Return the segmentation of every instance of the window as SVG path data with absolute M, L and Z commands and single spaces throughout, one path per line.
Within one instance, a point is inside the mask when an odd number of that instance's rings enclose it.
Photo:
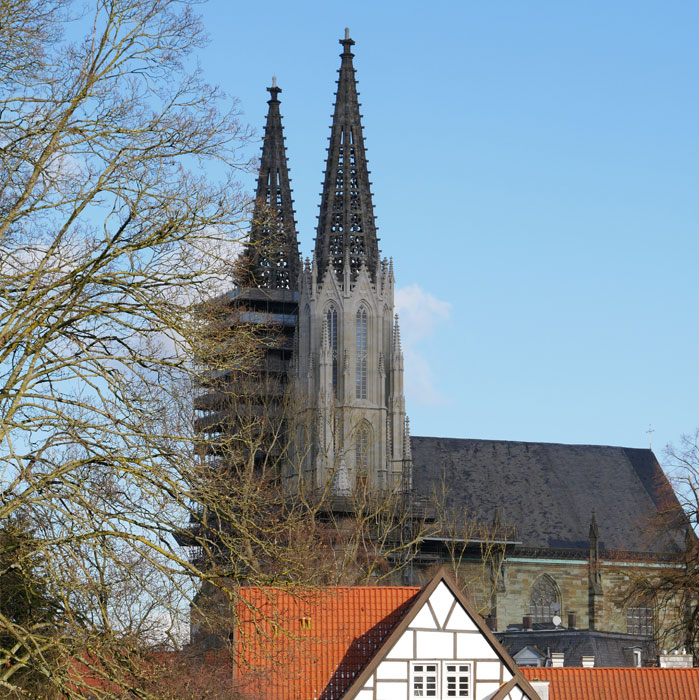
M 411 700 L 419 698 L 472 698 L 471 686 L 472 666 L 470 662 L 448 661 L 412 661 L 411 666 Z
M 640 649 L 633 649 L 633 653 L 634 667 L 642 667 L 642 650 Z
M 470 689 L 471 673 L 470 664 L 464 663 L 444 663 L 444 693 L 445 697 L 466 698 L 470 698 Z
M 326 313 L 326 319 L 328 331 L 330 347 L 332 354 L 332 385 L 335 390 L 337 387 L 337 358 L 338 336 L 338 316 L 336 308 L 331 303 Z
M 437 697 L 438 687 L 438 663 L 434 662 L 429 663 L 423 662 L 413 662 L 411 667 L 412 673 L 411 685 L 412 689 L 412 698 Z
M 356 318 L 356 398 L 363 399 L 367 399 L 367 312 L 366 308 L 362 307 L 357 311 Z
M 370 428 L 365 424 L 361 424 L 357 431 L 355 447 L 355 458 L 356 470 L 358 475 L 366 475 L 369 467 Z
M 549 575 L 542 575 L 534 584 L 531 590 L 530 607 L 530 614 L 534 623 L 547 623 L 551 622 L 554 615 L 560 615 L 561 610 L 560 595 L 558 588 L 554 580 Z
M 627 608 L 627 633 L 631 634 L 647 636 L 652 636 L 653 632 L 653 608 L 647 605 Z

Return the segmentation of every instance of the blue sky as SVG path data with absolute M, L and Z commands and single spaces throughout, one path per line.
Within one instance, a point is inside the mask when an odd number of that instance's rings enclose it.
M 394 258 L 406 354 L 407 406 L 414 434 L 647 447 L 649 423 L 653 425 L 653 447 L 661 458 L 663 445 L 699 427 L 698 308 L 699 216 L 699 4 L 695 2 L 554 2 L 511 0 L 444 2 L 284 2 L 236 3 L 213 0 L 200 8 L 212 41 L 200 58 L 207 78 L 240 100 L 244 120 L 261 132 L 272 74 L 278 77 L 300 238 L 304 256 L 312 250 L 342 33 L 347 25 L 352 35 L 382 253 Z

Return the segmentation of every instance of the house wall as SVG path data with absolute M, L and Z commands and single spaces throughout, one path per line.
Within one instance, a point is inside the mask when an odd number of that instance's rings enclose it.
M 504 684 L 512 680 L 513 676 L 501 657 L 456 598 L 442 581 L 376 667 L 352 700 L 412 700 L 415 666 L 421 662 L 435 666 L 438 670 L 438 686 L 437 697 L 448 697 L 444 688 L 448 662 L 453 661 L 469 668 L 469 690 L 468 700 L 483 700 L 493 694 Z M 512 700 L 525 700 L 529 697 L 518 687 L 514 687 L 508 697 Z M 533 696 L 529 700 L 539 700 Z

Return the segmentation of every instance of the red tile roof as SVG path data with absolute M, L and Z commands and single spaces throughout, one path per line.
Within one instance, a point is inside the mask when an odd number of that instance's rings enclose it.
M 522 667 L 521 671 L 529 681 L 536 680 L 549 681 L 549 700 L 697 700 L 699 696 L 699 668 L 681 669 L 648 668 L 546 668 Z
M 385 587 L 333 587 L 316 591 L 292 592 L 266 588 L 244 588 L 238 608 L 236 677 L 244 694 L 267 700 L 337 700 L 402 618 L 421 589 L 414 587 Z

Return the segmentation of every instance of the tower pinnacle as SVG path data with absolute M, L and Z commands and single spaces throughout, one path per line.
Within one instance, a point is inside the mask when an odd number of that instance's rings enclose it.
M 355 279 L 361 264 L 365 265 L 372 280 L 376 279 L 378 260 L 378 245 L 365 148 L 362 131 L 352 49 L 354 42 L 345 29 L 345 38 L 340 40 L 343 49 L 341 61 L 321 203 L 315 252 L 321 275 L 330 265 L 341 283 L 345 262 L 349 262 L 351 278 Z
M 267 89 L 270 95 L 254 208 L 249 240 L 238 280 L 239 285 L 245 287 L 255 286 L 270 289 L 294 289 L 299 271 L 299 254 L 290 184 L 278 96 L 281 92 L 275 76 L 272 80 L 272 86 Z

